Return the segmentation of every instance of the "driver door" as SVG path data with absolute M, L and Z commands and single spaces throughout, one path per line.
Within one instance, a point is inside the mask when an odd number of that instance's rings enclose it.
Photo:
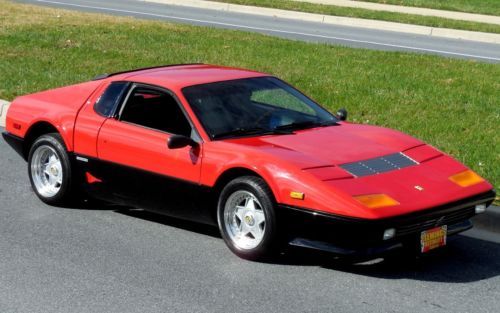
M 155 211 L 165 211 L 174 216 L 184 217 L 194 214 L 198 216 L 198 212 L 191 212 L 197 205 L 192 201 L 193 193 L 197 192 L 199 188 L 202 149 L 201 145 L 184 147 L 176 149 L 168 149 L 167 140 L 173 135 L 184 135 L 199 141 L 188 118 L 179 104 L 171 93 L 161 88 L 139 84 L 134 84 L 122 105 L 117 118 L 110 118 L 105 121 L 100 130 L 97 141 L 97 150 L 98 158 L 101 162 L 101 173 L 114 197 L 119 201 Z

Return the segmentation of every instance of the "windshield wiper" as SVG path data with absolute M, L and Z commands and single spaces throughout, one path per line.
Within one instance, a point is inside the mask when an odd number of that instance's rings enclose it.
M 336 121 L 332 120 L 328 120 L 330 121 L 325 121 L 321 122 L 317 121 L 309 121 L 295 122 L 288 124 L 275 127 L 275 130 L 285 130 L 300 129 L 314 127 L 321 127 L 328 126 L 339 125 Z
M 251 127 L 249 128 L 236 128 L 232 130 L 212 135 L 213 140 L 214 139 L 218 139 L 227 137 L 231 137 L 241 135 L 252 135 L 259 134 L 257 135 L 274 134 L 293 134 L 293 132 L 288 130 L 274 129 L 269 129 L 261 127 Z

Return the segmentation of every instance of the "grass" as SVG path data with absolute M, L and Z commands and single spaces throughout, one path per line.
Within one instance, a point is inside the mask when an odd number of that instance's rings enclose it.
M 500 65 L 418 54 L 376 51 L 294 41 L 257 34 L 100 15 L 95 15 L 17 4 L 0 0 L 0 98 L 12 99 L 19 95 L 87 80 L 101 73 L 161 64 L 202 62 L 249 68 L 271 73 L 289 81 L 332 111 L 345 106 L 350 112 L 350 120 L 394 128 L 422 139 L 453 155 L 488 179 L 500 190 Z
M 376 11 L 358 8 L 352 8 L 329 5 L 318 4 L 288 0 L 212 0 L 214 1 L 238 4 L 264 7 L 305 12 L 329 15 L 350 17 L 379 20 L 419 25 L 434 27 L 455 29 L 494 33 L 500 33 L 500 25 L 455 20 L 442 18 L 391 12 Z
M 438 0 L 440 1 L 432 0 L 360 0 L 366 2 L 370 2 L 399 5 L 429 8 L 454 11 L 483 14 L 500 16 L 500 1 L 496 0 Z

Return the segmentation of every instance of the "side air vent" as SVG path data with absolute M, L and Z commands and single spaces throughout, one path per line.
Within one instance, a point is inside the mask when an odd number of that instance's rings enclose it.
M 340 165 L 340 167 L 347 171 L 353 175 L 359 177 L 378 174 L 395 170 L 397 170 L 414 165 L 417 165 L 418 163 L 402 153 L 397 153 L 388 155 L 371 159 Z

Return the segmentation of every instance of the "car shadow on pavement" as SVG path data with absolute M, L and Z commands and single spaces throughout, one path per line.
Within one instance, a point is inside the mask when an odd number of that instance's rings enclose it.
M 142 219 L 148 221 L 153 222 L 194 232 L 208 236 L 219 238 L 221 237 L 217 228 L 212 226 L 190 221 L 155 213 L 135 208 L 134 207 L 111 203 L 92 198 L 84 198 L 77 201 L 69 206 L 62 207 L 65 209 L 87 210 L 104 211 L 112 211 L 116 213 Z
M 197 233 L 216 238 L 221 238 L 221 237 L 217 228 L 213 226 L 203 224 L 180 219 L 158 214 L 157 214 L 139 209 L 137 209 L 126 207 L 116 207 L 114 211 L 117 213 L 125 215 L 132 217 L 139 218 L 144 220 L 161 224 Z
M 449 242 L 448 246 L 432 252 L 426 255 L 419 255 L 403 252 L 386 257 L 372 260 L 362 263 L 353 263 L 341 258 L 335 259 L 324 254 L 317 254 L 311 261 L 310 257 L 305 264 L 309 265 L 316 265 L 323 268 L 342 271 L 360 275 L 386 279 L 409 279 L 423 281 L 454 283 L 464 283 L 473 282 L 495 277 L 500 275 L 500 244 L 484 240 L 461 235 L 457 235 Z M 296 257 L 291 259 L 292 263 L 298 264 Z
M 453 283 L 462 283 L 473 282 L 495 277 L 500 275 L 500 244 L 486 240 L 478 239 L 463 235 L 451 237 L 447 246 L 425 255 L 417 256 L 411 253 L 404 252 L 391 255 L 383 259 L 371 260 L 366 262 L 353 264 L 352 260 L 336 257 L 332 254 L 320 253 L 310 250 L 298 248 L 288 248 L 278 257 L 267 262 L 287 266 L 314 266 L 339 271 L 349 272 L 354 274 L 385 279 L 408 279 L 426 281 Z M 166 216 L 124 206 L 101 203 L 90 202 L 80 207 L 81 209 L 106 210 L 111 210 L 117 213 L 197 233 L 215 238 L 221 238 L 219 231 L 216 227 Z

